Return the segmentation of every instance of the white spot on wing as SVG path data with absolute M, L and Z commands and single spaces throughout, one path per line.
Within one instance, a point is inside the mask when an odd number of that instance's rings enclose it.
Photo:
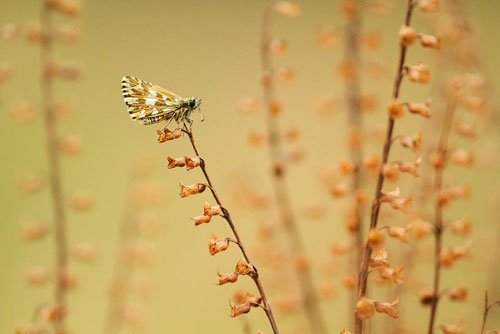
M 156 98 L 145 98 L 145 104 L 147 105 L 151 105 L 149 106 L 155 105 L 155 104 L 157 100 Z
M 158 110 L 155 108 L 153 108 L 152 116 L 153 115 L 154 115 L 158 114 Z
M 155 90 L 153 89 L 149 89 L 149 93 L 154 97 L 156 97 L 157 94 Z

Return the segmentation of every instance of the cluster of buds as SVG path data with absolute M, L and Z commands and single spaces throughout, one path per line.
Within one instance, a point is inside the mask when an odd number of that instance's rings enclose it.
M 367 298 L 363 297 L 359 299 L 356 305 L 356 314 L 358 318 L 365 320 L 371 318 L 374 314 L 376 312 L 380 313 L 384 313 L 388 315 L 393 318 L 399 318 L 399 313 L 397 308 L 398 304 L 398 297 L 390 303 L 385 303 L 375 300 L 371 300 Z
M 239 304 L 234 304 L 231 299 L 229 299 L 229 303 L 231 310 L 231 317 L 235 317 L 249 312 L 252 306 L 253 307 L 257 307 L 261 306 L 261 298 L 259 297 L 254 297 L 251 293 L 247 292 L 247 293 L 239 302 Z
M 237 281 L 238 276 L 242 275 L 246 275 L 252 277 L 254 277 L 256 273 L 252 265 L 248 263 L 244 260 L 240 259 L 237 263 L 234 271 L 226 274 L 222 274 L 218 269 L 216 274 L 219 276 L 219 280 L 218 284 L 221 285 L 228 283 L 233 283 Z M 226 238 L 225 243 L 222 247 L 226 247 L 227 250 L 228 241 Z M 209 241 L 209 249 L 210 247 L 210 239 Z M 211 253 L 212 255 L 216 253 Z
M 212 216 L 222 215 L 222 211 L 220 206 L 218 205 L 212 206 L 207 202 L 205 202 L 203 215 L 198 216 L 191 218 L 195 221 L 195 225 L 198 225 L 211 222 L 210 221 Z M 199 187 L 194 187 L 195 190 L 199 189 Z M 185 197 L 182 194 L 181 192 L 181 196 L 181 197 Z M 198 184 L 196 185 L 200 185 L 202 184 Z
M 201 162 L 201 158 L 197 156 L 192 158 L 185 156 L 186 157 L 176 158 L 167 157 L 168 163 L 168 167 L 169 169 L 177 167 L 183 167 L 185 166 L 188 171 L 200 166 Z

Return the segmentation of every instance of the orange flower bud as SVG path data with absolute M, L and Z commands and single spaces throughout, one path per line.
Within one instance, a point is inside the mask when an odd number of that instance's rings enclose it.
M 414 43 L 415 40 L 417 36 L 415 31 L 413 28 L 406 25 L 402 25 L 399 31 L 399 36 L 401 44 L 406 47 Z
M 388 234 L 390 237 L 399 239 L 401 241 L 405 243 L 408 243 L 409 241 L 407 235 L 408 230 L 406 227 L 402 227 L 388 226 L 387 228 Z
M 430 108 L 429 110 L 430 104 L 430 100 L 428 100 L 424 103 L 418 103 L 408 102 L 407 105 L 408 111 L 414 114 L 418 114 L 426 118 L 430 118 Z
M 339 35 L 340 35 L 336 28 L 332 27 L 321 27 L 316 31 L 315 36 L 316 43 L 320 46 L 325 47 L 331 46 L 339 40 Z
M 349 191 L 349 185 L 344 183 L 345 184 L 339 184 L 331 186 L 329 192 L 335 197 L 341 197 L 346 195 Z
M 222 274 L 218 268 L 217 270 L 217 275 L 219 276 L 219 280 L 218 285 L 222 285 L 228 283 L 232 283 L 236 282 L 238 278 L 238 274 L 236 272 L 232 272 L 227 274 Z
M 343 255 L 351 252 L 353 248 L 352 244 L 347 242 L 339 242 L 331 245 L 330 249 L 333 254 L 338 255 Z
M 229 246 L 229 240 L 228 238 L 220 239 L 217 240 L 217 238 L 215 234 L 214 234 L 209 238 L 208 242 L 209 252 L 212 256 L 222 251 L 225 251 Z
M 417 169 L 421 163 L 422 159 L 420 158 L 419 158 L 413 163 L 409 162 L 397 161 L 397 165 L 399 169 L 399 171 L 406 173 L 407 173 L 416 177 L 418 177 Z
M 393 318 L 398 318 L 399 314 L 397 309 L 398 301 L 398 297 L 396 297 L 396 299 L 391 303 L 383 303 L 378 301 L 374 301 L 375 310 L 379 313 L 384 313 L 388 315 Z
M 278 1 L 274 6 L 274 10 L 282 15 L 294 17 L 298 15 L 300 13 L 300 9 L 298 5 L 299 4 L 288 2 L 290 1 Z
M 367 200 L 367 196 L 365 191 L 361 189 L 356 189 L 354 193 L 354 196 L 357 204 L 361 206 L 365 205 Z
M 420 291 L 419 296 L 420 303 L 424 306 L 426 306 L 431 305 L 435 297 L 434 292 L 435 291 L 431 288 L 425 288 Z
M 295 72 L 291 67 L 287 66 L 285 66 L 278 68 L 276 71 L 276 77 L 279 82 L 288 82 L 292 81 L 295 77 Z
M 468 291 L 467 287 L 463 286 L 459 286 L 461 287 L 453 288 L 449 289 L 447 293 L 450 300 L 455 301 L 464 301 L 466 300 L 468 295 Z
M 389 268 L 390 266 L 389 262 L 387 260 L 388 258 L 386 250 L 380 249 L 372 255 L 370 259 L 369 266 L 373 268 L 377 268 L 382 267 Z
M 286 41 L 278 39 L 274 39 L 272 40 L 271 40 L 268 46 L 269 51 L 275 54 L 281 54 L 287 51 L 288 47 L 288 43 Z
M 45 180 L 39 175 L 32 173 L 28 173 L 24 175 L 20 181 L 19 186 L 21 193 L 25 195 L 35 193 L 41 190 L 45 184 Z
M 411 230 L 412 236 L 416 239 L 420 239 L 428 235 L 432 232 L 432 224 L 429 222 L 419 218 L 415 218 L 417 219 L 412 220 L 411 224 L 408 226 Z
M 392 182 L 394 182 L 398 180 L 400 175 L 398 166 L 393 164 L 387 164 L 383 166 L 382 171 L 383 176 L 389 181 Z
M 260 76 L 259 83 L 260 81 L 261 85 L 266 86 L 270 85 L 272 81 L 272 76 L 270 72 L 266 71 L 260 74 Z
M 197 183 L 186 186 L 184 185 L 182 181 L 180 181 L 180 189 L 181 187 L 180 196 L 182 197 L 186 197 L 190 195 L 201 193 L 206 189 L 206 185 L 201 183 Z
M 456 164 L 466 166 L 471 166 L 474 162 L 474 156 L 472 152 L 462 149 L 454 149 L 451 155 L 451 160 Z
M 36 108 L 35 108 L 33 104 L 25 102 L 20 102 L 15 105 L 14 105 L 11 110 L 11 115 L 14 121 L 20 123 L 22 123 L 27 122 L 32 120 L 37 116 L 38 112 Z M 3 76 L 0 72 L 0 84 L 2 80 L 1 76 Z M 0 71 L 1 72 L 1 68 Z
M 373 172 L 377 172 L 379 167 L 380 163 L 378 156 L 374 154 L 369 154 L 371 155 L 366 156 L 364 160 L 363 161 L 363 167 L 368 170 Z
M 27 271 L 25 277 L 27 282 L 32 285 L 39 285 L 37 286 L 44 284 L 49 279 L 49 275 L 48 271 L 45 267 L 39 266 L 31 266 Z
M 168 164 L 168 169 L 174 168 L 177 167 L 183 167 L 187 164 L 186 163 L 185 157 L 177 158 L 176 159 L 172 158 L 169 156 L 167 156 Z
M 382 279 L 391 281 L 392 282 L 396 284 L 401 284 L 403 281 L 404 277 L 402 273 L 403 267 L 403 265 L 399 265 L 399 266 L 395 268 L 391 268 L 381 267 L 379 269 L 379 274 Z
M 238 109 L 245 113 L 249 114 L 254 113 L 258 109 L 259 103 L 257 99 L 252 97 L 246 97 L 241 99 L 238 105 Z
M 44 237 L 49 231 L 49 229 L 47 225 L 42 223 L 42 222 L 36 220 L 32 220 L 27 222 L 22 226 L 22 234 L 24 238 L 28 241 L 31 241 L 38 240 Z
M 424 62 L 420 61 L 415 65 L 406 65 L 405 67 L 406 73 L 410 81 L 418 83 L 428 83 L 430 80 L 430 73 L 428 68 L 425 64 Z
M 469 110 L 474 111 L 480 112 L 483 111 L 486 105 L 486 101 L 484 97 L 480 96 L 473 95 L 469 95 L 462 98 L 460 102 L 461 102 L 463 106 Z
M 165 128 L 161 130 L 157 130 L 157 134 L 159 135 L 158 140 L 159 144 L 167 141 L 176 139 L 180 138 L 182 134 L 182 130 L 181 128 L 177 128 L 172 131 L 166 128 Z
M 75 257 L 81 261 L 86 262 L 90 262 L 94 260 L 95 260 L 97 253 L 94 246 L 90 243 L 86 242 L 82 242 L 74 245 L 73 250 L 72 248 L 72 253 Z
M 304 255 L 300 255 L 295 258 L 295 270 L 298 272 L 303 272 L 309 268 L 309 259 Z
M 0 38 L 6 40 L 12 40 L 16 38 L 19 34 L 20 30 L 19 26 L 17 24 L 9 23 L 4 23 L 0 28 Z
M 246 262 L 245 260 L 241 259 L 240 259 L 237 264 L 235 270 L 239 275 L 246 275 L 251 276 L 255 275 L 255 271 L 252 265 Z
M 340 62 L 338 66 L 337 71 L 340 76 L 345 79 L 350 79 L 353 75 L 355 70 L 356 70 L 353 62 L 349 60 L 344 60 Z
M 393 99 L 389 104 L 388 106 L 388 110 L 389 114 L 392 119 L 397 119 L 401 118 L 404 114 L 403 108 L 403 104 L 398 100 L 397 99 Z
M 232 303 L 231 299 L 229 299 L 229 303 L 231 310 L 231 317 L 235 317 L 245 313 L 247 313 L 249 312 L 251 308 L 251 304 L 247 302 L 242 304 L 236 305 Z
M 207 202 L 205 202 L 204 205 L 204 215 L 210 216 L 219 215 L 221 214 L 221 208 L 219 205 L 213 206 L 209 206 L 211 205 Z
M 352 333 L 345 329 L 344 329 L 339 333 L 342 334 L 352 334 Z
M 208 223 L 211 221 L 211 216 L 202 215 L 200 216 L 193 217 L 190 219 L 193 219 L 195 223 L 196 227 L 197 226 L 201 224 Z
M 475 125 L 465 121 L 457 121 L 454 128 L 455 132 L 460 135 L 464 137 L 470 138 L 474 138 L 477 136 L 477 132 L 476 127 Z
M 347 289 L 353 289 L 356 285 L 357 278 L 355 273 L 346 273 L 342 278 L 342 285 Z
M 374 305 L 372 301 L 364 297 L 363 297 L 357 301 L 355 310 L 356 316 L 360 319 L 365 320 L 373 316 L 375 309 Z
M 69 207 L 75 210 L 79 211 L 86 210 L 90 208 L 93 202 L 92 198 L 87 194 L 83 193 L 74 193 L 69 199 L 68 203 Z
M 185 159 L 186 164 L 186 168 L 188 171 L 200 166 L 201 162 L 201 158 L 198 156 L 196 156 L 192 158 L 190 158 L 186 156 Z
M 253 146 L 260 146 L 266 142 L 267 138 L 267 136 L 265 132 L 258 130 L 253 130 L 255 131 L 251 131 L 248 136 L 248 142 Z
M 384 235 L 377 229 L 375 227 L 373 230 L 372 228 L 368 234 L 367 240 L 369 247 L 373 250 L 380 248 L 384 245 L 385 239 Z
M 343 161 L 339 162 L 338 168 L 341 174 L 347 175 L 352 174 L 355 169 L 355 165 L 350 161 L 346 160 L 341 160 Z
M 458 234 L 464 236 L 468 236 L 470 233 L 471 226 L 470 219 L 468 218 L 463 218 L 465 219 L 456 220 L 451 222 L 450 224 L 450 228 L 453 233 Z
M 463 334 L 463 327 L 461 324 L 460 326 L 449 324 L 444 324 L 441 327 L 442 332 L 443 330 L 443 334 Z
M 429 157 L 430 162 L 431 166 L 435 169 L 440 169 L 444 167 L 445 163 L 445 159 L 443 155 L 439 152 L 432 152 Z
M 413 151 L 416 152 L 420 151 L 421 148 L 422 134 L 421 132 L 416 133 L 413 137 L 405 136 L 399 136 L 399 140 L 400 144 L 404 147 L 409 148 Z
M 375 32 L 367 32 L 365 36 L 363 36 L 362 41 L 362 45 L 368 49 L 371 50 L 376 50 L 374 49 L 380 48 L 379 47 L 381 43 L 381 39 L 380 34 L 379 34 Z
M 357 1 L 358 0 L 342 0 L 341 5 L 341 10 L 344 15 L 348 17 L 350 17 L 356 14 L 359 10 L 360 6 Z
M 282 105 L 280 101 L 276 99 L 270 101 L 268 107 L 268 112 L 275 116 L 281 113 L 282 109 Z
M 76 135 L 67 135 L 67 136 L 61 139 L 59 143 L 59 148 L 61 152 L 69 155 L 73 155 L 78 153 L 81 151 L 82 147 L 82 141 L 80 136 Z
M 419 37 L 421 45 L 425 47 L 428 47 L 436 49 L 440 49 L 440 40 L 437 36 L 424 34 L 419 34 Z
M 418 7 L 421 11 L 426 12 L 433 12 L 438 11 L 440 7 L 439 5 L 439 1 L 437 0 L 418 0 Z
M 43 307 L 40 311 L 42 318 L 49 322 L 53 323 L 59 320 L 64 318 L 66 314 L 66 310 L 63 306 L 54 304 L 52 305 L 48 305 Z

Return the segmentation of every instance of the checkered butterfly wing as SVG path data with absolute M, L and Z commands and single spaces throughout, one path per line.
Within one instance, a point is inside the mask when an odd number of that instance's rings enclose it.
M 122 93 L 129 113 L 132 119 L 139 121 L 143 124 L 153 124 L 164 120 L 168 121 L 173 118 L 180 108 L 180 103 L 182 97 L 163 88 L 156 85 L 131 76 L 125 76 L 122 80 Z

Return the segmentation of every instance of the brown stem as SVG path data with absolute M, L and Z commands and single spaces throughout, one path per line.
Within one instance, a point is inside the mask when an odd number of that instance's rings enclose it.
M 60 175 L 60 164 L 57 143 L 57 132 L 55 115 L 53 111 L 53 78 L 49 72 L 49 66 L 51 66 L 52 56 L 52 30 L 50 10 L 48 3 L 44 1 L 41 13 L 41 22 L 44 33 L 41 44 L 41 60 L 43 73 L 41 78 L 42 98 L 46 136 L 47 150 L 49 169 L 49 181 L 52 200 L 56 255 L 56 274 L 54 296 L 54 302 L 59 306 L 65 308 L 65 288 L 63 279 L 66 272 L 67 258 L 65 227 L 65 210 L 63 201 L 62 190 Z M 64 330 L 64 317 L 56 317 L 54 324 L 54 329 L 55 333 L 62 333 Z
M 485 297 L 484 308 L 482 325 L 480 334 L 484 334 L 485 325 L 486 325 L 487 318 L 490 308 L 498 304 L 500 307 L 500 300 L 498 300 L 490 304 L 488 304 L 488 293 L 489 292 L 485 291 Z
M 305 254 L 304 246 L 297 227 L 296 219 L 293 212 L 285 177 L 285 167 L 282 163 L 282 149 L 280 133 L 280 126 L 278 120 L 277 115 L 267 110 L 267 128 L 269 139 L 271 161 L 273 165 L 273 186 L 276 200 L 282 222 L 286 232 L 291 252 L 294 257 Z M 319 301 L 317 296 L 310 269 L 307 266 L 297 273 L 298 280 L 305 312 L 312 332 L 316 334 L 326 333 L 326 324 L 319 308 Z M 271 55 L 268 47 L 271 40 L 271 31 L 270 27 L 273 10 L 273 5 L 269 5 L 264 12 L 262 21 L 261 40 L 261 59 L 262 73 L 267 73 L 269 76 L 269 82 L 263 85 L 264 89 L 264 99 L 265 103 L 268 108 L 275 98 L 275 90 L 273 74 L 274 73 Z
M 378 221 L 380 209 L 382 189 L 384 181 L 384 176 L 382 172 L 382 168 L 388 161 L 390 149 L 392 141 L 392 137 L 394 126 L 394 121 L 389 115 L 388 119 L 382 155 L 382 162 L 379 169 L 378 178 L 375 193 L 375 198 L 372 205 L 370 221 L 370 229 L 376 228 Z M 366 295 L 367 283 L 369 261 L 371 257 L 371 249 L 367 243 L 365 244 L 364 255 L 361 264 L 358 276 L 358 300 Z M 394 82 L 392 98 L 396 100 L 399 96 L 400 87 L 403 77 L 403 69 L 405 62 L 407 51 L 407 47 L 400 43 L 400 55 L 398 65 Z M 413 0 L 407 0 L 407 8 L 405 20 L 405 25 L 409 26 L 411 19 L 414 6 Z M 363 334 L 363 320 L 358 318 L 355 313 L 355 334 Z
M 442 246 L 443 220 L 442 205 L 436 201 L 434 230 L 435 242 L 434 267 L 433 297 L 431 305 L 430 317 L 428 329 L 428 334 L 432 334 L 434 330 L 437 308 L 439 299 L 438 297 L 440 280 L 441 264 L 440 258 Z M 455 110 L 456 108 L 454 102 L 449 102 L 445 111 L 442 128 L 438 144 L 437 151 L 438 155 L 446 159 L 447 148 L 448 140 Z M 437 194 L 441 191 L 443 178 L 444 166 L 436 169 L 434 181 L 434 193 Z
M 183 130 L 188 136 L 195 154 L 200 157 L 200 167 L 209 186 L 209 188 L 216 202 L 221 208 L 223 214 L 223 218 L 226 220 L 232 231 L 243 256 L 248 264 L 252 265 L 255 271 L 255 273 L 252 278 L 258 290 L 262 300 L 264 310 L 272 328 L 274 334 L 278 334 L 279 332 L 272 311 L 271 307 L 267 299 L 256 267 L 252 263 L 249 258 L 246 250 L 242 242 L 228 210 L 223 205 L 210 179 L 206 169 L 206 165 L 204 159 L 201 157 L 195 144 L 194 138 L 191 130 L 186 127 Z

